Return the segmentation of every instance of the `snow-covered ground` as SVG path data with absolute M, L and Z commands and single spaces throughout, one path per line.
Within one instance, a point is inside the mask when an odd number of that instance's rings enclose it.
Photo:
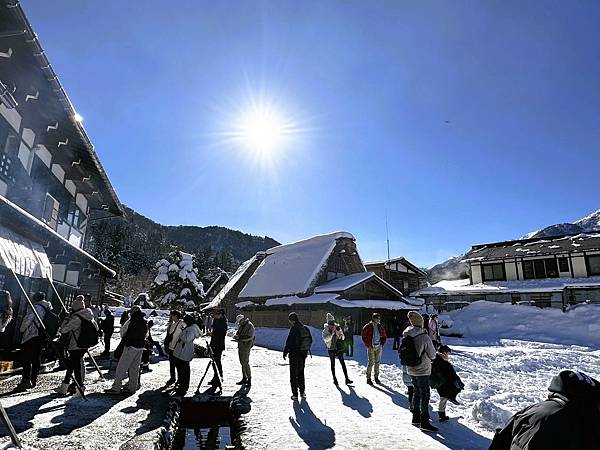
M 424 434 L 411 425 L 397 354 L 391 347 L 392 342 L 386 343 L 381 370 L 382 386 L 368 386 L 365 381 L 366 352 L 359 337 L 355 337 L 355 356 L 348 361 L 350 376 L 355 382 L 355 387 L 334 387 L 320 329 L 311 329 L 314 337 L 313 358 L 308 358 L 306 368 L 307 402 L 295 403 L 290 400 L 288 365 L 281 353 L 287 334 L 287 329 L 257 329 L 257 345 L 252 352 L 253 387 L 248 396 L 252 399 L 252 410 L 244 417 L 247 427 L 243 437 L 248 448 L 324 449 L 331 448 L 484 449 L 488 447 L 494 428 L 501 425 L 513 413 L 527 405 L 545 398 L 550 378 L 564 368 L 574 368 L 600 379 L 600 346 L 589 347 L 551 343 L 536 340 L 535 328 L 516 339 L 501 338 L 499 326 L 495 337 L 492 325 L 486 329 L 480 324 L 472 337 L 443 339 L 453 350 L 452 360 L 466 385 L 465 391 L 458 396 L 462 406 L 448 405 L 448 414 L 455 419 L 439 424 L 440 432 L 435 435 Z M 88 371 L 90 402 L 52 397 L 42 389 L 56 385 L 62 374 L 43 375 L 42 387 L 34 392 L 1 398 L 25 444 L 44 449 L 125 449 L 129 443 L 141 441 L 144 436 L 151 437 L 160 424 L 165 405 L 165 396 L 158 389 L 168 377 L 168 364 L 164 360 L 152 365 L 153 372 L 142 376 L 142 389 L 136 395 L 124 398 L 105 396 L 99 392 L 110 384 L 97 381 L 97 374 Z M 234 341 L 229 341 L 224 355 L 225 393 L 232 394 L 241 375 Z M 199 381 L 207 362 L 204 358 L 192 361 L 192 386 Z M 164 333 L 166 315 L 162 314 L 155 320 L 154 337 L 161 338 Z M 456 326 L 462 326 L 472 312 L 467 309 L 451 314 Z M 438 399 L 435 393 L 431 402 L 434 412 Z M 487 323 L 498 325 L 502 323 L 496 318 Z M 560 324 L 570 325 L 566 316 Z M 338 379 L 343 378 L 338 364 Z

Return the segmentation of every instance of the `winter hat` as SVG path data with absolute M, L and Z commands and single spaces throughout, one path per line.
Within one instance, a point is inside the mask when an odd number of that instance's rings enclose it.
M 240 314 L 236 316 L 236 318 L 235 322 L 238 324 L 246 317 L 242 314 Z
M 378 313 L 376 312 L 372 314 L 372 319 L 380 319 L 381 317 L 382 316 Z
M 78 311 L 84 309 L 85 307 L 83 296 L 77 296 L 74 300 L 71 306 L 71 307 L 73 311 Z
M 331 313 L 327 313 L 326 316 L 326 320 L 327 324 L 331 325 L 335 324 L 335 320 L 334 316 Z
M 423 327 L 424 320 L 422 316 L 416 311 L 412 310 L 408 312 L 408 319 L 412 326 Z
M 437 351 L 440 353 L 451 353 L 451 348 L 446 345 L 441 345 L 438 349 Z
M 130 310 L 130 314 L 133 314 L 137 312 L 142 312 L 140 306 L 136 305 L 133 305 Z
M 293 322 L 299 322 L 299 319 L 296 313 L 295 312 L 291 312 L 288 316 L 288 319 Z
M 582 372 L 578 372 L 569 370 L 565 370 L 560 372 L 557 376 L 553 377 L 548 390 L 552 392 L 560 394 L 572 400 L 577 399 L 592 402 L 596 402 L 600 401 L 600 382 L 594 379 Z

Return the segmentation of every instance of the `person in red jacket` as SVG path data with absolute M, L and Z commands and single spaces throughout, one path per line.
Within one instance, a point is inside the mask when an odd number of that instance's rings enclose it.
M 372 385 L 371 375 L 374 367 L 374 375 L 375 383 L 380 384 L 379 375 L 379 369 L 383 347 L 385 344 L 387 337 L 385 329 L 381 323 L 381 318 L 379 313 L 373 313 L 372 320 L 363 327 L 361 334 L 363 342 L 367 348 L 368 352 L 367 380 L 367 384 Z

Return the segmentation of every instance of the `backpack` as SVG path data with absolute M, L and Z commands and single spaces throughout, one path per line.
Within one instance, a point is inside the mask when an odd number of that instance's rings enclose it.
M 44 317 L 42 320 L 43 325 L 47 332 L 50 340 L 53 340 L 56 336 L 60 327 L 61 321 L 58 315 L 47 309 L 46 309 Z M 43 335 L 43 333 L 40 329 L 40 335 Z
M 399 350 L 400 359 L 402 364 L 408 367 L 418 366 L 421 362 L 421 355 L 418 354 L 416 349 L 415 340 L 416 339 L 409 335 L 404 337 L 403 338 Z
M 313 342 L 311 334 L 309 330 L 306 326 L 303 326 L 300 332 L 299 349 L 300 352 L 306 352 L 306 353 L 310 352 L 311 347 Z
M 86 349 L 93 347 L 98 344 L 99 340 L 99 334 L 98 327 L 94 320 L 88 320 L 81 318 L 81 328 L 79 336 L 76 340 L 78 347 Z

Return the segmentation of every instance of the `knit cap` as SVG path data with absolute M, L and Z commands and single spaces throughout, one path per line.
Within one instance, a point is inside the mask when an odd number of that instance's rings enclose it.
M 408 312 L 408 319 L 412 326 L 423 327 L 423 322 L 424 324 L 423 317 L 416 311 L 412 311 L 412 310 Z

